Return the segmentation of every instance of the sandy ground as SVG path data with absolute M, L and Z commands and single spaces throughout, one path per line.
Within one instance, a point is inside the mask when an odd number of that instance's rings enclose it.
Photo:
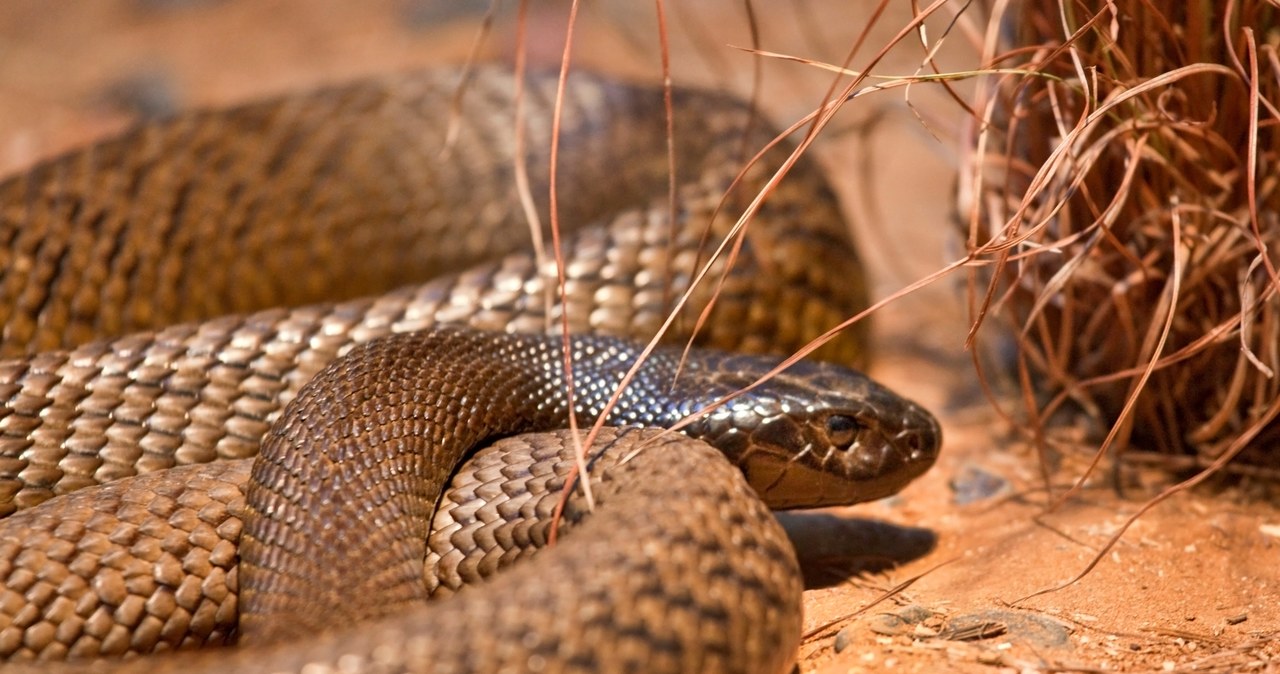
M 1063 590 L 1021 599 L 1078 575 L 1142 503 L 1168 481 L 1161 474 L 1125 473 L 1123 497 L 1101 473 L 1078 497 L 1049 512 L 1035 453 L 994 413 L 980 392 L 964 343 L 963 277 L 946 279 L 877 313 L 877 377 L 937 411 L 947 432 L 945 454 L 932 472 L 897 497 L 840 513 L 898 526 L 923 528 L 937 538 L 935 549 L 898 566 L 884 567 L 884 553 L 868 548 L 853 574 L 843 560 L 811 565 L 801 672 L 1071 671 L 1280 671 L 1280 511 L 1253 491 L 1234 486 L 1180 495 L 1142 516 L 1084 579 Z M 460 60 L 470 47 L 484 2 L 124 0 L 73 3 L 9 0 L 0 5 L 0 174 L 120 128 L 136 114 L 215 104 L 377 72 Z M 959 251 L 950 220 L 961 111 L 934 87 L 864 97 L 848 107 L 817 151 L 836 179 L 874 276 L 879 297 L 939 268 Z M 670 3 L 673 67 L 678 81 L 750 91 L 751 59 L 727 46 L 750 43 L 742 2 Z M 576 63 L 633 78 L 654 79 L 658 61 L 650 4 L 619 1 L 586 6 L 577 35 Z M 874 4 L 813 1 L 759 7 L 765 49 L 837 61 L 867 23 Z M 765 70 L 761 104 L 777 120 L 793 119 L 821 99 L 828 77 L 798 64 L 772 63 Z M 565 5 L 543 1 L 533 17 L 531 49 L 535 59 L 556 63 Z M 863 63 L 905 23 L 908 3 L 896 2 L 873 30 L 857 63 Z M 1082 468 L 1090 444 L 1063 431 L 1063 467 L 1053 477 L 1059 492 Z M 892 52 L 878 72 L 897 74 L 914 71 L 923 51 L 916 41 Z M 485 51 L 486 58 L 509 58 L 513 12 L 506 8 Z M 942 53 L 951 67 L 969 66 L 959 34 Z M 946 21 L 932 21 L 930 38 L 940 35 Z

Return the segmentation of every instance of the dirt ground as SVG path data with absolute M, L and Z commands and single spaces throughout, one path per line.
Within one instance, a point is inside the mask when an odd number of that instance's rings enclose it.
M 840 513 L 929 531 L 937 538 L 934 550 L 898 566 L 852 575 L 836 563 L 811 566 L 801 672 L 1280 671 L 1280 510 L 1252 489 L 1233 486 L 1179 495 L 1144 515 L 1082 580 L 1062 590 L 1021 599 L 1039 590 L 1054 587 L 1083 571 L 1109 538 L 1168 478 L 1157 473 L 1125 474 L 1123 497 L 1104 470 L 1078 496 L 1049 513 L 1036 455 L 986 403 L 965 350 L 964 278 L 957 275 L 887 307 L 876 315 L 876 377 L 938 412 L 946 432 L 945 452 L 934 470 L 898 497 Z M 353 3 L 336 0 L 99 0 L 81 3 L 10 0 L 0 4 L 0 174 L 120 128 L 135 114 L 214 104 L 376 72 L 461 60 L 469 49 L 486 2 L 399 0 Z M 862 97 L 849 106 L 817 151 L 839 184 L 881 298 L 940 267 L 960 253 L 950 220 L 962 111 L 936 88 L 920 87 Z M 751 58 L 726 46 L 750 44 L 744 6 L 767 3 L 668 3 L 676 81 L 750 91 Z M 633 78 L 654 79 L 658 63 L 651 3 L 616 1 L 585 6 L 574 51 L 576 64 Z M 797 1 L 758 7 L 765 49 L 837 61 L 869 20 L 874 2 Z M 821 99 L 829 78 L 798 63 L 771 63 L 765 70 L 762 105 L 777 121 L 793 119 Z M 557 63 L 566 4 L 536 2 L 529 46 L 536 61 Z M 872 32 L 857 63 L 862 63 L 907 22 L 908 2 L 898 1 Z M 1059 490 L 1083 467 L 1090 443 L 1063 432 L 1069 450 L 1053 480 Z M 513 7 L 504 6 L 485 52 L 486 58 L 510 58 Z M 911 41 L 891 54 L 878 72 L 901 74 L 915 71 L 923 49 Z M 971 65 L 958 33 L 942 53 L 955 69 Z M 929 22 L 931 40 L 947 27 L 943 20 Z

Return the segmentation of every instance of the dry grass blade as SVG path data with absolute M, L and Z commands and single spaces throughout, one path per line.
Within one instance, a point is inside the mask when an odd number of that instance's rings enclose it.
M 558 165 L 563 105 L 570 68 L 574 34 L 579 8 L 579 0 L 573 0 L 570 6 L 565 35 L 562 59 L 552 119 L 552 131 L 549 159 L 549 208 L 553 250 L 557 272 L 557 286 L 561 306 L 568 306 L 565 264 L 558 210 Z M 569 320 L 567 311 L 561 311 L 561 331 L 564 343 L 562 365 L 565 379 L 566 399 L 569 409 L 573 409 L 575 389 L 573 374 Z M 594 439 L 594 433 L 585 440 L 576 439 L 578 429 L 576 419 L 572 413 L 569 417 L 569 428 L 575 435 L 575 459 L 577 473 L 586 473 L 586 448 Z M 581 486 L 588 509 L 594 510 L 594 498 L 589 480 L 580 480 Z M 554 519 L 556 523 L 551 532 L 550 543 L 554 543 L 565 501 L 563 497 L 557 506 Z

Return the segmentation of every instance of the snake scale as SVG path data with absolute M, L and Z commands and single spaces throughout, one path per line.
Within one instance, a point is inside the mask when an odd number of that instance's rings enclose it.
M 600 486 L 601 511 L 579 524 L 576 501 L 566 511 L 574 531 L 558 547 L 459 596 L 421 610 L 422 578 L 487 575 L 493 566 L 456 543 L 495 535 L 478 529 L 427 538 L 428 520 L 444 481 L 471 443 L 524 430 L 551 429 L 565 421 L 559 340 L 509 332 L 545 332 L 564 314 L 575 333 L 651 335 L 715 242 L 788 149 L 773 150 L 720 203 L 748 148 L 761 147 L 772 136 L 732 98 L 680 89 L 673 94 L 678 177 L 676 220 L 667 214 L 666 124 L 660 92 L 574 74 L 563 111 L 559 167 L 560 223 L 573 232 L 565 245 L 566 302 L 548 301 L 555 268 L 526 253 L 530 244 L 513 174 L 513 83 L 509 73 L 481 68 L 453 106 L 460 80 L 453 70 L 368 80 L 218 111 L 190 112 L 37 165 L 0 185 L 0 646 L 15 657 L 69 658 L 94 671 L 780 671 L 790 666 L 798 636 L 799 594 L 794 555 L 742 477 L 781 507 L 853 502 L 892 492 L 933 463 L 939 436 L 928 413 L 839 365 L 798 366 L 721 410 L 702 415 L 700 406 L 768 371 L 777 360 L 694 350 L 684 397 L 670 394 L 678 352 L 658 351 L 614 412 L 616 422 L 666 424 L 696 413 L 687 431 L 702 441 L 657 431 L 605 431 L 589 478 Z M 800 161 L 770 194 L 731 266 L 712 262 L 711 279 L 723 278 L 699 343 L 745 352 L 792 350 L 865 304 L 865 291 L 839 210 L 816 166 Z M 493 449 L 500 457 L 539 456 L 501 474 L 491 489 L 512 499 L 507 506 L 466 505 L 508 519 L 503 550 L 545 540 L 545 516 L 569 466 L 566 433 L 516 437 Z M 627 341 L 582 337 L 575 344 L 576 412 L 586 420 L 599 410 L 638 347 Z M 523 102 L 530 143 L 525 159 L 537 199 L 547 193 L 548 140 L 555 78 L 530 77 Z M 241 631 L 241 647 L 220 652 L 88 663 L 76 658 L 226 640 Z M 865 335 L 853 330 L 828 345 L 825 358 L 863 360 Z M 690 297 L 696 312 L 717 284 L 703 284 Z M 677 322 L 673 338 L 688 336 L 694 313 Z M 707 439 L 738 461 L 739 471 L 708 448 Z

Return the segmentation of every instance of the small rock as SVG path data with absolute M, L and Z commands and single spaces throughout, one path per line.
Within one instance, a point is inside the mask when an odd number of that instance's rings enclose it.
M 970 464 L 961 469 L 960 473 L 949 481 L 949 485 L 954 494 L 953 502 L 958 505 L 964 505 L 988 499 L 1005 492 L 1010 488 L 1007 480 L 978 466 Z
M 834 642 L 834 650 L 837 654 L 843 652 L 852 642 L 854 637 L 853 632 L 853 626 L 849 626 L 842 629 L 836 634 Z
M 896 636 L 914 631 L 914 626 L 930 617 L 932 613 L 929 609 L 915 604 L 902 607 L 890 612 L 877 613 L 869 617 L 866 621 L 868 628 L 874 633 L 887 636 Z
M 1071 628 L 1067 625 L 1042 615 L 1002 610 L 988 610 L 953 617 L 939 635 L 941 638 L 953 640 L 979 640 L 993 638 L 1007 633 L 1041 647 L 1055 648 L 1068 646 Z
M 133 73 L 110 85 L 103 95 L 104 102 L 111 107 L 131 115 L 140 120 L 154 120 L 167 118 L 179 111 L 181 104 L 177 85 L 172 75 L 166 71 L 153 69 Z

